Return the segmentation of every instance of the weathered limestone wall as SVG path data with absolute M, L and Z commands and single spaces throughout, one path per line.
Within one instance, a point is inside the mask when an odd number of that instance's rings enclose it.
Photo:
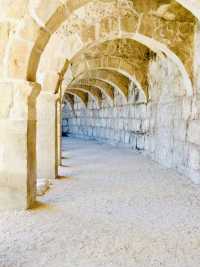
M 1 101 L 0 110 L 0 141 L 1 139 L 0 149 L 0 209 L 24 209 L 32 207 L 35 201 L 36 195 L 36 148 L 36 99 L 41 89 L 39 84 L 20 81 L 10 82 L 0 83 L 0 97 Z
M 197 96 L 187 96 L 181 77 L 175 67 L 165 59 L 157 62 L 152 63 L 150 70 L 151 88 L 152 101 L 149 105 L 150 128 L 149 135 L 147 139 L 147 144 L 146 151 L 152 158 L 169 168 L 175 168 L 180 172 L 192 178 L 194 182 L 200 182 L 200 157 L 199 128 L 199 123 L 198 119 L 200 114 L 197 109 L 198 103 L 196 102 Z
M 68 118 L 69 126 L 70 133 L 83 137 L 87 136 L 89 137 L 106 140 L 113 143 L 134 144 L 138 143 L 139 135 L 143 136 L 146 131 L 147 124 L 146 115 L 143 110 L 146 110 L 146 106 L 144 104 L 140 104 L 134 105 L 134 86 L 129 88 L 129 98 L 127 103 L 122 95 L 115 89 L 115 98 L 113 107 L 108 102 L 104 97 L 101 108 L 97 107 L 97 105 L 94 99 L 90 98 L 87 110 L 80 101 L 76 97 L 75 110 L 75 116 L 68 106 L 65 106 L 64 113 L 63 128 L 64 132 L 67 130 L 65 126 L 66 125 L 65 118 Z M 137 148 L 140 149 L 140 146 Z
M 76 97 L 75 110 L 75 116 L 68 106 L 65 106 L 63 116 L 63 132 L 69 129 L 70 133 L 77 136 L 87 138 L 93 138 L 115 144 L 125 145 L 131 148 L 142 151 L 158 162 L 167 167 L 176 169 L 180 172 L 192 178 L 195 183 L 200 182 L 200 121 L 199 119 L 200 113 L 198 97 L 188 97 L 179 71 L 173 63 L 165 58 L 154 61 L 151 64 L 149 73 L 150 83 L 150 95 L 151 101 L 147 104 L 134 104 L 133 93 L 135 87 L 129 87 L 129 98 L 127 103 L 120 94 L 115 91 L 115 98 L 114 105 L 112 108 L 105 99 L 102 104 L 101 108 L 98 108 L 94 100 L 90 99 L 87 110 L 83 105 Z

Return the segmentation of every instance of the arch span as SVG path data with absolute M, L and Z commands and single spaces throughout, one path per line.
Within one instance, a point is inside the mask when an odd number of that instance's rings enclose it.
M 72 71 L 72 72 L 74 76 L 75 77 L 79 76 L 85 72 L 91 71 L 94 70 L 109 70 L 117 72 L 127 77 L 128 79 L 133 81 L 134 83 L 138 88 L 144 95 L 144 99 L 145 97 L 147 102 L 148 100 L 148 64 L 143 68 L 137 66 L 130 63 L 130 60 L 128 61 L 121 57 L 114 57 L 104 56 L 106 57 L 92 59 L 83 61 L 79 65 L 78 62 L 76 67 L 75 65 Z
M 123 96 L 125 100 L 127 100 L 128 94 L 128 89 L 130 84 L 130 80 L 125 76 L 121 74 L 116 71 L 106 70 L 92 70 L 87 72 L 86 72 L 76 77 L 75 80 L 73 80 L 69 86 L 72 86 L 80 80 L 85 79 L 89 79 L 87 78 L 103 81 L 109 84 L 113 87 L 117 89 L 119 93 Z
M 80 84 L 76 83 L 78 84 L 73 84 L 73 85 L 68 87 L 66 90 L 67 93 L 69 89 L 70 90 L 75 90 L 75 91 L 77 90 L 82 91 L 89 94 L 95 101 L 98 107 L 100 107 L 102 100 L 102 94 L 100 89 L 92 86 Z
M 49 1 L 39 1 L 39 4 L 29 9 L 32 11 L 22 21 L 14 37 L 10 40 L 7 52 L 8 63 L 6 74 L 7 72 L 8 77 L 22 79 L 26 79 L 30 81 L 36 81 L 36 73 L 41 55 L 45 48 L 51 37 L 64 21 L 66 21 L 73 12 L 92 2 L 97 2 L 96 0 L 92 1 L 87 0 L 73 1 L 75 0 L 67 1 L 54 1 L 50 4 Z M 174 43 L 173 46 L 168 45 L 171 40 L 165 36 L 165 38 L 150 31 L 147 33 L 143 26 L 145 24 L 151 25 L 151 19 L 150 12 L 152 12 L 151 8 L 151 4 L 144 10 L 138 10 L 138 1 L 136 0 L 132 6 L 132 10 L 142 11 L 140 15 L 138 12 L 132 12 L 132 16 L 118 17 L 119 25 L 116 24 L 116 20 L 113 22 L 119 30 L 118 32 L 135 34 L 136 38 L 141 41 L 143 36 L 150 39 L 144 41 L 146 41 L 154 47 L 156 41 L 156 45 L 162 49 L 159 50 L 167 54 L 170 50 L 173 54 L 168 55 L 174 60 L 179 67 L 181 63 L 181 70 L 184 75 L 188 74 L 186 78 L 189 92 L 191 93 L 191 82 L 189 81 L 191 64 L 185 64 L 186 56 L 182 57 Z M 110 29 L 105 30 L 105 26 L 109 21 L 105 19 L 100 24 L 100 29 L 103 29 L 99 33 L 99 25 L 87 27 L 79 39 L 86 45 L 89 39 L 93 41 L 89 32 L 98 38 L 103 36 L 105 37 Z M 193 0 L 193 6 L 189 5 L 189 1 L 176 1 L 185 7 L 194 14 L 194 8 L 197 2 Z M 158 18 L 163 15 L 158 12 L 159 8 L 154 13 L 154 18 L 153 22 Z M 23 55 L 17 52 L 20 46 L 23 46 Z M 181 42 L 184 47 L 187 42 L 187 38 L 185 38 L 186 41 Z M 166 25 L 163 25 L 162 30 L 167 29 Z M 177 29 L 174 29 L 174 34 L 177 34 Z M 110 3 L 114 1 L 103 1 Z M 144 22 L 141 15 L 142 14 L 146 16 L 143 16 Z M 30 33 L 30 24 L 32 29 Z M 150 43 L 153 39 L 154 43 Z M 46 10 L 43 12 L 40 10 Z M 199 15 L 195 13 L 197 17 Z M 168 20 L 167 23 L 171 23 Z
M 79 98 L 84 105 L 86 107 L 87 107 L 88 101 L 88 93 L 86 93 L 78 89 L 69 90 L 71 89 L 67 90 L 67 92 L 65 92 L 64 97 L 65 100 L 65 94 L 69 94 Z

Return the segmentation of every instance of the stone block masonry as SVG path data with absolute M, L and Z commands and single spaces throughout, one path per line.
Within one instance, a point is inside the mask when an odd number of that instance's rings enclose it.
M 180 173 L 189 177 L 196 183 L 200 183 L 200 113 L 198 107 L 200 103 L 198 89 L 196 96 L 187 96 L 181 76 L 177 68 L 172 62 L 165 58 L 158 59 L 151 63 L 149 72 L 150 86 L 149 91 L 150 95 L 150 99 L 147 104 L 140 102 L 135 102 L 133 97 L 135 89 L 132 83 L 129 89 L 129 95 L 127 103 L 122 96 L 115 89 L 115 96 L 113 105 L 111 106 L 105 97 L 99 108 L 94 100 L 90 97 L 87 110 L 76 97 L 75 99 L 75 115 L 71 110 L 69 106 L 65 105 L 63 112 L 63 135 L 70 134 L 77 137 L 94 139 L 116 145 L 129 147 L 134 150 L 140 151 L 167 168 L 174 168 Z

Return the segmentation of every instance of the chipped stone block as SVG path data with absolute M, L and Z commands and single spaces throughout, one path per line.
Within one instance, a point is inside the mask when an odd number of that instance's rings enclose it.
M 48 180 L 44 179 L 37 179 L 37 196 L 41 196 L 45 194 L 48 190 L 50 185 Z

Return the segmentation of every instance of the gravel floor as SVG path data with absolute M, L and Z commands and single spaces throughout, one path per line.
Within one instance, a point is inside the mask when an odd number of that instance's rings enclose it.
M 5 212 L 0 214 L 0 267 L 93 267 L 156 267 L 160 266 L 175 267 L 200 267 L 200 187 L 191 184 L 188 179 L 178 175 L 173 171 L 162 168 L 157 164 L 132 151 L 117 148 L 91 141 L 83 141 L 69 138 L 64 140 L 63 144 L 64 152 L 63 166 L 60 171 L 61 179 L 54 181 L 48 193 L 39 199 L 40 203 L 35 210 L 23 212 Z

